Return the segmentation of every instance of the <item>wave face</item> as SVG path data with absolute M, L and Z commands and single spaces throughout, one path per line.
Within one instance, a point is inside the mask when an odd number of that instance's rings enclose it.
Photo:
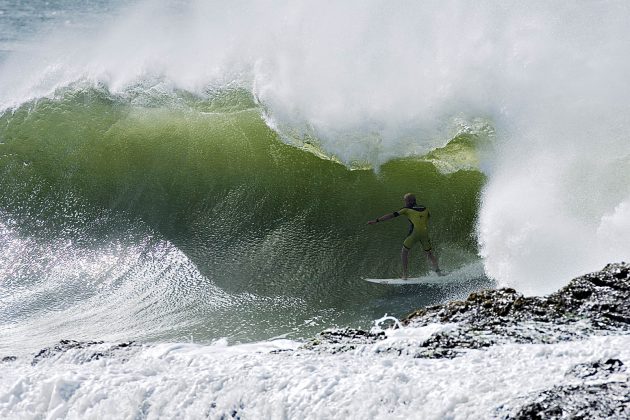
M 3 311 L 5 320 L 20 319 L 33 330 L 39 319 L 46 319 L 43 335 L 77 321 L 87 329 L 81 334 L 109 331 L 112 339 L 138 335 L 150 338 L 206 339 L 227 336 L 242 340 L 266 338 L 294 330 L 303 335 L 306 327 L 319 328 L 341 322 L 366 322 L 383 313 L 406 311 L 414 299 L 433 301 L 445 295 L 409 296 L 394 294 L 387 303 L 388 288 L 366 287 L 360 277 L 387 277 L 400 271 L 398 253 L 407 228 L 402 219 L 385 225 L 367 226 L 366 221 L 401 207 L 403 193 L 414 190 L 433 213 L 433 238 L 445 267 L 455 268 L 477 260 L 473 232 L 483 175 L 477 171 L 438 172 L 433 162 L 448 161 L 448 156 L 471 155 L 478 136 L 460 134 L 450 145 L 422 159 L 402 159 L 383 164 L 378 174 L 371 170 L 355 170 L 285 143 L 269 128 L 250 94 L 241 90 L 221 92 L 206 101 L 185 95 L 171 98 L 172 103 L 140 107 L 102 90 L 71 89 L 60 97 L 28 103 L 0 118 L 2 149 L 0 192 L 3 238 L 10 252 L 2 267 L 6 290 L 15 296 Z M 411 266 L 416 273 L 429 269 L 417 252 Z M 51 329 L 50 311 L 60 311 L 59 325 Z
M 622 53 L 630 47 L 627 3 L 601 2 L 577 6 L 572 2 L 530 2 L 522 5 L 456 1 L 384 3 L 356 1 L 324 5 L 308 1 L 222 2 L 140 1 L 117 9 L 99 24 L 58 26 L 3 55 L 0 73 L 2 160 L 2 230 L 16 263 L 5 265 L 14 286 L 35 297 L 47 294 L 22 284 L 43 282 L 41 291 L 55 288 L 55 261 L 68 260 L 69 277 L 82 279 L 80 259 L 115 261 L 92 284 L 141 285 L 134 293 L 118 293 L 110 300 L 136 299 L 119 326 L 159 310 L 178 315 L 187 304 L 203 318 L 217 313 L 200 309 L 198 292 L 211 283 L 226 314 L 243 307 L 305 307 L 304 300 L 341 310 L 323 317 L 342 320 L 348 305 L 361 306 L 373 291 L 357 290 L 356 278 L 395 273 L 401 233 L 392 228 L 367 230 L 363 221 L 391 209 L 405 191 L 417 191 L 434 213 L 433 233 L 446 265 L 465 266 L 480 253 L 487 276 L 529 294 L 543 294 L 561 287 L 562 280 L 627 257 L 630 246 L 630 156 L 627 137 L 630 60 Z M 305 315 L 301 321 L 287 321 L 282 332 L 310 319 Z M 152 289 L 172 299 L 149 298 Z M 272 308 L 268 319 L 255 325 L 274 325 Z M 281 301 L 248 303 L 253 300 L 279 297 Z M 116 3 L 99 2 L 104 11 Z M 114 280 L 128 274 L 136 281 Z

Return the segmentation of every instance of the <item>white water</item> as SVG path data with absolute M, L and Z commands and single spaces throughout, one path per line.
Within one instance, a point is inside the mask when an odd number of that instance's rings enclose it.
M 230 417 L 233 413 L 241 418 L 302 419 L 346 418 L 351 419 L 384 419 L 401 418 L 445 419 L 489 418 L 524 404 L 519 398 L 533 396 L 556 385 L 578 384 L 582 382 L 565 374 L 576 364 L 616 358 L 626 362 L 630 359 L 630 341 L 628 337 L 593 337 L 576 345 L 570 342 L 550 345 L 503 345 L 484 350 L 473 350 L 455 359 L 418 359 L 411 356 L 383 353 L 390 347 L 407 347 L 412 351 L 431 335 L 450 326 L 445 324 L 422 327 L 388 331 L 388 338 L 373 346 L 358 346 L 356 350 L 341 354 L 317 353 L 301 350 L 273 354 L 269 351 L 296 349 L 297 343 L 284 340 L 245 345 L 229 346 L 220 341 L 210 347 L 191 344 L 162 344 L 119 352 L 117 357 L 85 362 L 95 349 L 68 351 L 32 366 L 25 360 L 13 362 L 12 370 L 4 369 L 0 382 L 0 417 L 9 417 L 19 413 L 21 418 L 167 418 Z M 630 371 L 613 374 L 606 381 L 629 381 Z
M 251 87 L 268 112 L 270 121 L 291 139 L 313 134 L 325 150 L 348 162 L 356 160 L 379 164 L 395 156 L 422 153 L 444 144 L 465 121 L 480 118 L 489 120 L 496 128 L 495 146 L 484 152 L 481 168 L 489 177 L 482 198 L 478 234 L 487 274 L 524 292 L 541 294 L 553 291 L 574 275 L 597 269 L 612 261 L 628 259 L 630 252 L 630 148 L 629 143 L 630 113 L 627 108 L 630 35 L 628 2 L 614 1 L 579 3 L 573 1 L 512 3 L 443 1 L 386 3 L 357 1 L 343 2 L 199 2 L 144 2 L 122 10 L 119 18 L 91 31 L 59 33 L 12 55 L 0 68 L 0 107 L 11 107 L 77 81 L 104 85 L 120 94 L 142 89 L 154 95 L 177 88 L 203 94 L 208 89 L 234 81 Z

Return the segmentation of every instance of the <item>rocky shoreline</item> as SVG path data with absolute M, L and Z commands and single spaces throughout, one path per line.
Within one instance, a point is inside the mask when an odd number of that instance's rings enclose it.
M 545 344 L 582 339 L 593 335 L 624 334 L 630 332 L 630 263 L 608 264 L 603 270 L 572 279 L 569 284 L 557 292 L 544 297 L 526 297 L 511 288 L 491 289 L 474 292 L 464 301 L 453 301 L 416 310 L 399 320 L 401 326 L 423 327 L 432 324 L 452 324 L 453 328 L 433 334 L 413 356 L 434 358 L 455 357 L 465 350 L 486 348 L 497 344 L 516 343 L 538 343 Z M 335 352 L 353 350 L 359 345 L 375 343 L 386 338 L 384 331 L 371 331 L 351 329 L 326 330 L 304 347 Z M 395 323 L 392 328 L 400 327 Z

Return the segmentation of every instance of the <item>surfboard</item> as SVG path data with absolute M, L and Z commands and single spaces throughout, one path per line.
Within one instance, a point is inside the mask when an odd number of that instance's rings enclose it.
M 438 287 L 442 285 L 462 283 L 473 280 L 483 278 L 485 274 L 481 261 L 475 261 L 451 271 L 438 275 L 432 272 L 424 276 L 405 279 L 397 278 L 364 278 L 363 280 L 373 283 L 389 285 L 429 285 Z
M 398 278 L 381 279 L 371 278 L 365 278 L 364 280 L 368 282 L 381 284 L 392 285 L 416 285 L 420 284 L 431 285 L 439 285 L 457 282 L 460 278 L 457 276 L 451 276 L 448 274 L 440 276 L 434 274 L 430 275 L 421 277 L 404 279 Z

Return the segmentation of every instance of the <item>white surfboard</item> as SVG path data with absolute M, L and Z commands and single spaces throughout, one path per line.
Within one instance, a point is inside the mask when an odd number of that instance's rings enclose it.
M 379 279 L 371 278 L 367 278 L 363 280 L 374 283 L 392 285 L 414 285 L 420 284 L 433 285 L 437 285 L 456 282 L 458 279 L 449 279 L 448 276 L 425 276 L 427 277 L 409 278 L 405 279 L 399 278 Z
M 464 282 L 482 277 L 484 274 L 483 267 L 481 262 L 474 262 L 448 273 L 438 276 L 435 272 L 424 276 L 406 279 L 396 278 L 381 279 L 371 278 L 365 278 L 364 280 L 373 283 L 391 285 L 432 285 L 436 286 Z

